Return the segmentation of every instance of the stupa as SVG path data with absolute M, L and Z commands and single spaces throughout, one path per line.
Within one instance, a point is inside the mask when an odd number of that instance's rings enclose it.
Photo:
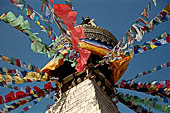
M 61 99 L 53 105 L 51 106 L 49 110 L 46 111 L 46 113 L 119 113 L 119 112 L 115 103 L 112 99 L 113 98 L 115 93 L 116 93 L 116 89 L 113 86 L 114 81 L 112 76 L 113 72 L 110 66 L 111 65 L 103 65 L 96 67 L 94 66 L 98 63 L 97 62 L 101 60 L 103 56 L 107 54 L 118 42 L 114 35 L 110 32 L 103 28 L 95 24 L 93 19 L 86 17 L 87 18 L 83 18 L 82 17 L 83 21 L 79 26 L 75 26 L 77 27 L 82 26 L 85 34 L 85 39 L 81 40 L 80 47 L 84 49 L 90 50 L 92 52 L 91 56 L 90 56 L 87 64 L 88 68 L 88 72 L 84 70 L 83 72 L 76 72 L 75 67 L 71 67 L 71 63 L 67 61 L 63 61 L 61 65 L 57 66 L 52 70 L 48 70 L 48 73 L 50 77 L 59 77 L 58 81 L 62 83 L 62 89 L 61 87 L 62 94 Z M 42 70 L 46 70 L 46 66 L 42 69 Z

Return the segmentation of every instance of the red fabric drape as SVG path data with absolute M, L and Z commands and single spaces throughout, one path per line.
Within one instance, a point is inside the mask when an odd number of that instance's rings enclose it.
M 72 11 L 72 9 L 69 5 L 61 4 L 54 4 L 54 10 L 55 14 L 61 18 L 66 26 L 68 31 L 70 31 L 70 36 L 71 34 L 73 47 L 77 52 L 81 53 L 80 54 L 80 58 L 77 59 L 78 63 L 75 69 L 79 72 L 83 71 L 87 62 L 88 59 L 91 53 L 90 51 L 79 48 L 78 49 L 78 44 L 80 41 L 80 39 L 84 39 L 85 38 L 83 28 L 81 27 L 74 28 L 73 24 L 77 25 L 76 24 L 77 13 L 76 11 Z

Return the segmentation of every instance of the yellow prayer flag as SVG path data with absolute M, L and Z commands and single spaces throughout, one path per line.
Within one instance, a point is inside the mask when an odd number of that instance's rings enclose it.
M 7 15 L 4 13 L 0 16 L 0 19 L 4 17 L 5 16 Z
M 150 27 L 153 28 L 153 18 L 149 23 Z
M 152 72 L 155 72 L 157 70 L 156 67 L 155 67 Z
M 153 49 L 157 47 L 159 46 L 157 46 L 153 44 L 152 44 L 149 46 Z
M 17 84 L 24 83 L 24 79 L 22 79 L 22 78 L 18 76 L 14 76 L 15 82 Z
M 7 57 L 6 56 L 2 56 L 3 61 L 6 63 L 7 63 Z
M 5 81 L 4 78 L 0 72 L 0 82 Z
M 59 49 L 63 47 L 63 45 L 60 45 L 56 48 Z
M 162 10 L 168 14 L 170 14 L 170 4 L 169 4 Z
M 28 16 L 32 15 L 32 13 L 28 8 L 27 11 L 27 16 L 30 15 Z
M 34 94 L 34 91 L 32 90 L 29 91 L 31 92 L 29 93 Z
M 46 72 L 42 77 L 41 80 L 42 81 L 47 81 L 48 80 L 48 76 Z
M 28 72 L 24 78 L 25 79 L 27 80 L 28 79 L 32 81 L 40 80 L 41 78 L 41 77 L 40 73 L 34 72 Z
M 11 75 L 7 74 L 8 75 L 5 75 L 6 82 L 12 82 L 13 78 L 12 79 Z
M 3 67 L 3 71 L 7 73 L 8 71 L 9 70 L 5 67 Z
M 31 64 L 28 64 L 28 69 L 31 70 Z
M 41 24 L 40 27 L 42 30 L 44 28 Z
M 42 99 L 38 98 L 37 98 L 38 102 Z
M 37 25 L 40 26 L 40 22 L 38 21 L 37 20 Z
M 36 94 L 34 94 L 34 97 L 38 97 L 38 95 Z

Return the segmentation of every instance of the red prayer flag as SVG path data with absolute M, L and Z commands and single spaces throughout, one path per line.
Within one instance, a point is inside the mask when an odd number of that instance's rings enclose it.
M 53 6 L 55 14 L 61 18 L 69 31 L 72 30 L 74 30 L 74 28 L 72 24 L 76 24 L 77 11 L 76 13 L 76 11 L 72 11 L 72 9 L 69 5 L 63 4 L 54 4 L 54 6 Z
M 25 108 L 24 106 L 24 110 L 23 108 L 24 112 L 25 112 L 29 110 L 28 106 L 26 106 Z
M 170 88 L 170 81 L 166 80 L 165 83 L 166 81 L 166 88 Z
M 51 82 L 49 82 L 44 85 L 44 89 L 52 89 L 53 88 Z
M 31 89 L 28 85 L 26 88 L 26 95 L 30 95 L 31 93 L 30 94 Z
M 40 94 L 40 96 L 44 96 L 43 92 L 41 91 L 43 90 L 36 86 L 32 87 L 36 90 L 36 92 Z
M 165 65 L 167 65 L 168 68 L 170 66 L 170 62 L 169 62 Z
M 167 36 L 166 39 L 169 44 L 170 42 L 170 36 Z
M 146 75 L 147 73 L 148 72 L 143 72 L 143 75 Z
M 19 59 L 15 59 L 16 63 L 17 66 L 20 67 L 21 67 L 21 64 Z
M 53 4 L 54 4 L 54 0 L 48 0 Z
M 0 104 L 3 104 L 4 102 L 2 95 L 1 97 L 0 95 Z
M 74 49 L 77 50 L 77 46 L 80 41 L 80 39 L 85 39 L 84 30 L 83 32 L 83 27 L 79 27 L 75 28 L 75 29 L 71 31 L 72 42 L 73 46 Z
M 35 86 L 33 87 L 36 91 L 37 92 L 41 92 L 42 91 L 39 87 Z
M 80 38 L 84 39 L 85 38 L 83 28 L 81 27 L 74 28 L 73 24 L 77 24 L 76 23 L 77 12 L 76 11 L 72 11 L 72 9 L 69 5 L 61 4 L 54 4 L 54 11 L 56 15 L 60 16 L 67 28 L 70 32 L 72 39 L 73 48 L 77 51 L 79 51 L 80 55 L 80 58 L 76 61 L 78 61 L 78 63 L 76 67 L 76 70 L 79 72 L 83 71 L 87 62 L 88 59 L 91 53 L 90 51 L 84 49 L 78 48 L 77 47 L 78 43 L 80 42 Z
M 72 9 L 69 5 L 63 4 L 54 4 L 53 7 L 56 15 L 60 16 L 67 15 L 69 11 L 72 11 Z
M 164 88 L 164 84 L 159 84 L 155 86 L 158 88 Z
M 5 94 L 5 98 L 6 102 L 9 102 L 15 100 L 15 95 L 13 91 L 12 91 L 6 95 Z
M 19 91 L 17 92 L 16 93 L 16 97 L 17 99 L 26 97 L 25 93 L 23 91 Z
M 11 75 L 12 71 L 11 69 L 10 69 L 8 69 L 8 73 L 10 73 Z
M 14 5 L 14 0 L 10 0 L 10 3 L 11 1 Z
M 67 16 L 70 21 L 75 25 L 76 25 L 77 12 L 78 11 L 69 11 L 68 15 Z
M 80 54 L 80 58 L 78 58 L 78 63 L 75 69 L 78 71 L 76 72 L 82 72 L 84 69 L 87 63 L 87 61 L 91 53 L 92 52 L 85 49 L 79 48 L 78 50 Z

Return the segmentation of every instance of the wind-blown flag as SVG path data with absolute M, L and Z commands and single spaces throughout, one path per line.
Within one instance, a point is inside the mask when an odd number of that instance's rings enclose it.
M 34 86 L 33 88 L 35 89 L 38 94 L 39 92 L 39 96 L 44 96 L 42 89 L 38 88 L 40 87 Z
M 30 93 L 31 89 L 28 85 L 26 88 L 26 95 L 30 95 L 31 93 L 31 91 Z
M 53 4 L 54 4 L 54 0 L 48 0 Z
M 1 95 L 0 98 L 0 104 L 4 103 L 3 97 Z
M 84 39 L 85 38 L 83 28 L 81 27 L 74 28 L 73 23 L 75 26 L 76 22 L 77 13 L 76 11 L 72 11 L 72 7 L 68 6 L 70 5 L 60 4 L 54 4 L 54 10 L 55 14 L 61 18 L 66 26 L 68 31 L 70 31 L 70 36 L 71 34 L 73 47 L 77 52 L 81 53 L 80 54 L 80 58 L 76 61 L 78 61 L 78 63 L 76 67 L 76 70 L 79 72 L 83 71 L 87 62 L 88 59 L 91 53 L 90 51 L 78 48 L 78 44 L 80 41 L 80 39 Z M 84 57 L 85 56 L 87 57 Z
M 52 89 L 53 88 L 51 82 L 49 82 L 44 85 L 44 89 Z
M 16 97 L 17 99 L 26 97 L 26 95 L 23 91 L 19 91 L 17 92 L 16 93 Z
M 13 91 L 12 91 L 6 95 L 5 94 L 5 98 L 6 102 L 9 102 L 15 100 L 15 95 Z

